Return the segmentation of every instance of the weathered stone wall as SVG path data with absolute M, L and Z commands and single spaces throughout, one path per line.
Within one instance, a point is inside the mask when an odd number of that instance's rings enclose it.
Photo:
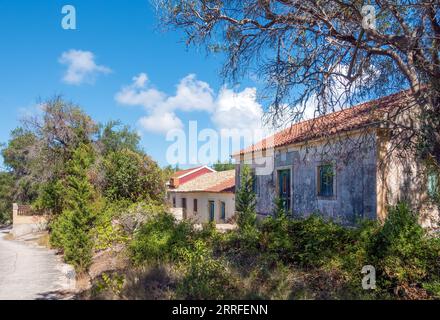
M 378 166 L 378 189 L 382 191 L 381 206 L 381 221 L 387 216 L 387 206 L 394 205 L 402 201 L 410 204 L 411 208 L 418 214 L 420 224 L 426 228 L 432 229 L 436 229 L 440 227 L 440 212 L 439 208 L 430 198 L 427 191 L 427 173 L 425 165 L 417 160 L 411 152 L 402 153 L 398 150 L 389 151 L 392 146 L 389 140 L 382 138 L 381 143 L 384 150 Z
M 292 146 L 284 148 L 278 148 L 272 158 L 274 169 L 270 174 L 257 176 L 258 193 L 257 212 L 261 214 L 270 214 L 273 210 L 273 204 L 277 194 L 277 170 L 284 169 L 291 169 L 292 199 L 291 206 L 295 215 L 304 216 L 319 211 L 326 216 L 345 224 L 351 224 L 359 217 L 376 219 L 376 163 L 377 155 L 375 133 L 364 133 L 360 135 L 355 135 L 337 139 L 330 143 L 326 142 L 305 146 Z M 326 162 L 332 162 L 336 170 L 335 182 L 336 186 L 336 195 L 330 199 L 318 197 L 317 189 L 317 167 Z M 239 175 L 245 160 L 237 168 L 236 183 L 239 187 Z M 250 161 L 246 161 L 253 169 L 259 166 Z
M 427 193 L 427 174 L 425 165 L 409 152 L 405 153 L 393 148 L 392 139 L 388 130 L 378 129 L 369 131 L 355 133 L 336 139 L 311 142 L 307 145 L 293 145 L 276 149 L 272 156 L 265 159 L 273 163 L 273 170 L 267 174 L 257 176 L 257 212 L 262 215 L 272 214 L 274 206 L 274 201 L 277 195 L 277 170 L 284 169 L 291 169 L 292 199 L 291 206 L 295 215 L 305 216 L 318 211 L 331 218 L 342 223 L 352 224 L 357 218 L 377 219 L 382 221 L 386 218 L 388 207 L 402 201 L 409 203 L 411 207 L 419 216 L 420 223 L 426 228 L 435 229 L 440 228 L 440 209 L 429 197 Z M 321 163 L 332 162 L 336 168 L 336 196 L 330 199 L 326 198 L 320 198 L 317 193 L 318 176 L 317 168 Z M 236 167 L 236 181 L 237 191 L 240 186 L 240 175 L 242 168 L 245 163 L 255 169 L 262 166 L 254 163 L 250 156 L 246 156 L 245 160 L 241 159 Z
M 412 146 L 417 145 L 417 139 L 412 134 L 412 130 L 401 129 L 404 128 L 412 128 L 417 129 L 420 125 L 419 116 L 422 111 L 416 104 L 408 104 L 407 108 L 400 111 L 396 117 L 380 130 L 378 132 L 378 181 L 377 185 L 378 201 L 378 214 L 381 221 L 387 216 L 387 209 L 389 205 L 394 205 L 401 201 L 409 203 L 412 209 L 418 214 L 421 225 L 430 229 L 436 229 L 440 228 L 440 209 L 432 200 L 428 195 L 427 178 L 427 168 L 425 163 L 417 158 L 412 148 L 402 148 L 402 146 Z

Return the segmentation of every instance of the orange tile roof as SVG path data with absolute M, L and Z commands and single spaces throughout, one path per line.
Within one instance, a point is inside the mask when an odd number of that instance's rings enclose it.
M 227 179 L 216 185 L 210 187 L 204 190 L 206 192 L 235 192 L 235 177 L 234 177 Z
M 410 98 L 409 90 L 407 90 L 377 99 L 349 108 L 312 119 L 293 124 L 292 126 L 264 139 L 257 143 L 238 152 L 232 155 L 238 155 L 286 145 L 296 143 L 303 142 L 353 130 L 376 124 L 388 113 L 407 104 Z
M 235 170 L 227 170 L 229 171 L 224 171 L 207 173 L 196 178 L 172 190 L 172 191 L 177 192 L 234 192 L 235 186 Z

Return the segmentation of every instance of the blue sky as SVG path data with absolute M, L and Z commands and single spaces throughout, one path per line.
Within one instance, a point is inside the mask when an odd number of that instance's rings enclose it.
M 7 142 L 11 130 L 19 124 L 18 119 L 26 114 L 37 112 L 36 103 L 39 98 L 46 99 L 58 94 L 78 104 L 96 120 L 102 122 L 119 119 L 142 133 L 142 145 L 147 152 L 162 165 L 167 165 L 166 150 L 173 143 L 165 140 L 166 131 L 173 126 L 187 130 L 189 120 L 197 120 L 199 129 L 208 128 L 219 130 L 223 128 L 258 126 L 262 108 L 255 99 L 256 84 L 250 80 L 238 87 L 226 87 L 218 74 L 222 61 L 221 56 L 206 56 L 202 49 L 186 47 L 179 32 L 163 33 L 157 30 L 157 22 L 153 9 L 148 0 L 84 0 L 58 1 L 0 0 L 0 36 L 3 44 L 0 53 L 0 142 Z M 61 28 L 62 6 L 70 4 L 76 8 L 77 30 L 65 30 Z

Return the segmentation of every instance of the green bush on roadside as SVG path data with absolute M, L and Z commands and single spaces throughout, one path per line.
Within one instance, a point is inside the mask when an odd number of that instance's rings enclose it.
M 234 277 L 232 276 L 223 259 L 214 258 L 212 255 L 212 250 L 203 240 L 196 240 L 193 247 L 182 247 L 177 250 L 180 257 L 179 269 L 183 274 L 182 280 L 178 283 L 176 291 L 178 298 L 187 299 L 231 299 L 237 296 L 237 289 L 234 282 Z
M 65 188 L 67 207 L 51 224 L 51 237 L 50 241 L 51 245 L 62 250 L 64 254 L 65 261 L 73 265 L 77 272 L 85 272 L 91 264 L 93 253 L 93 241 L 90 232 L 94 221 L 96 217 L 96 212 L 93 208 L 93 202 L 95 198 L 95 191 L 88 179 L 87 172 L 94 160 L 94 154 L 91 145 L 81 144 L 75 151 L 72 158 L 68 163 L 68 171 L 67 184 Z
M 136 233 L 134 239 L 130 245 L 132 258 L 136 264 L 140 264 L 144 262 L 151 262 L 156 263 L 174 261 L 179 257 L 178 252 L 180 248 L 187 247 L 191 245 L 194 232 L 191 224 L 187 222 L 182 222 L 176 223 L 175 219 L 170 213 L 161 213 L 152 217 L 145 222 Z
M 388 217 L 382 225 L 376 221 L 363 220 L 354 228 L 344 227 L 317 214 L 301 219 L 288 217 L 278 205 L 274 215 L 255 225 L 220 234 L 211 226 L 206 225 L 202 231 L 196 231 L 186 222 L 177 222 L 169 214 L 158 214 L 149 219 L 138 231 L 131 245 L 132 257 L 137 264 L 147 263 L 172 264 L 179 270 L 175 289 L 177 297 L 188 299 L 212 299 L 257 297 L 294 297 L 298 296 L 366 299 L 379 298 L 404 298 L 408 299 L 432 297 L 440 298 L 440 240 L 429 236 L 417 222 L 416 216 L 404 204 L 390 208 Z M 373 265 L 376 270 L 377 289 L 367 291 L 362 288 L 362 268 L 366 265 Z M 294 278 L 300 278 L 303 284 L 296 283 Z M 310 274 L 323 276 L 317 277 Z
M 424 282 L 434 282 L 440 280 L 440 239 L 438 239 L 428 236 L 426 230 L 421 227 L 417 220 L 417 216 L 412 212 L 406 204 L 400 204 L 395 207 L 390 208 L 388 216 L 383 226 L 371 239 L 367 244 L 367 258 L 377 271 L 378 286 L 383 290 L 396 292 L 400 288 L 404 289 L 408 287 L 419 286 Z

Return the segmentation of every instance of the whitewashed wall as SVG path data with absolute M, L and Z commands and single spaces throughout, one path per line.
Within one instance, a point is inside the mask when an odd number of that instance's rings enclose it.
M 201 192 L 187 193 L 169 192 L 169 198 L 168 198 L 171 208 L 173 203 L 173 197 L 176 197 L 176 208 L 171 209 L 171 213 L 179 213 L 179 217 L 181 214 L 182 202 L 182 198 L 186 198 L 187 206 L 187 218 L 192 220 L 196 223 L 205 223 L 209 222 L 209 201 L 214 201 L 215 205 L 215 223 L 224 223 L 226 222 L 235 215 L 235 195 L 232 193 L 211 193 Z M 225 202 L 226 208 L 226 221 L 221 220 L 221 211 L 220 203 L 221 201 Z M 198 199 L 198 209 L 197 213 L 194 213 L 193 203 L 194 205 L 194 199 Z

